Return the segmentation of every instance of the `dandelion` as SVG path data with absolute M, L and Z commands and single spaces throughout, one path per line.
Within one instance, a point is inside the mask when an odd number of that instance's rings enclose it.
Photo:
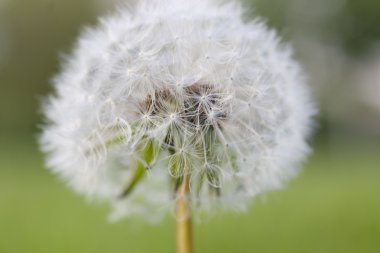
M 300 162 L 310 150 L 305 140 L 309 133 L 311 117 L 314 112 L 302 72 L 292 57 L 290 48 L 281 44 L 274 31 L 270 30 L 259 20 L 243 22 L 241 9 L 237 3 L 220 3 L 215 0 L 143 0 L 131 9 L 120 9 L 117 14 L 102 19 L 96 28 L 88 29 L 82 34 L 73 53 L 67 57 L 62 73 L 54 79 L 56 93 L 48 98 L 44 106 L 46 121 L 40 141 L 43 149 L 47 154 L 47 165 L 74 189 L 90 198 L 108 201 L 114 206 L 113 219 L 137 214 L 150 219 L 158 219 L 174 206 L 176 211 L 178 231 L 178 252 L 191 252 L 191 215 L 193 211 L 202 210 L 211 211 L 216 206 L 238 210 L 245 207 L 249 199 L 262 192 L 282 186 L 283 182 L 295 175 Z

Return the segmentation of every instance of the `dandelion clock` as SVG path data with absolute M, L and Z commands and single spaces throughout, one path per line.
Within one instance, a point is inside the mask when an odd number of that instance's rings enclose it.
M 121 8 L 113 15 L 101 19 L 97 27 L 86 29 L 80 37 L 72 54 L 66 57 L 62 71 L 54 80 L 55 93 L 45 100 L 43 109 L 46 120 L 40 139 L 42 149 L 47 155 L 47 166 L 78 192 L 92 199 L 110 202 L 113 207 L 112 220 L 134 215 L 157 221 L 165 214 L 174 209 L 177 222 L 177 253 L 192 252 L 191 233 L 191 217 L 194 212 L 210 212 L 216 209 L 244 209 L 249 200 L 263 192 L 281 187 L 285 181 L 297 174 L 299 164 L 308 152 L 307 139 L 314 111 L 301 69 L 292 57 L 290 48 L 280 43 L 277 35 L 259 20 L 243 21 L 241 7 L 234 2 L 222 3 L 216 0 L 142 0 L 131 8 Z

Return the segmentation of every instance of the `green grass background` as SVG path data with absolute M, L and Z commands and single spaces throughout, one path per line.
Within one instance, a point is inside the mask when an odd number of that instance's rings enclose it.
M 320 148 L 309 160 L 300 176 L 288 184 L 283 190 L 272 192 L 256 199 L 247 213 L 222 213 L 195 226 L 195 244 L 197 252 L 213 253 L 234 252 L 271 252 L 294 253 L 298 252 L 319 253 L 380 253 L 380 175 L 378 147 L 367 148 L 361 147 L 360 151 L 345 147 L 332 155 L 325 149 Z M 135 219 L 129 219 L 113 224 L 107 221 L 108 206 L 88 204 L 83 198 L 75 194 L 44 168 L 41 156 L 31 140 L 21 142 L 4 142 L 0 144 L 0 253 L 65 253 L 72 252 L 91 253 L 110 252 L 114 253 L 165 252 L 174 252 L 174 223 L 169 214 L 162 224 L 151 225 Z

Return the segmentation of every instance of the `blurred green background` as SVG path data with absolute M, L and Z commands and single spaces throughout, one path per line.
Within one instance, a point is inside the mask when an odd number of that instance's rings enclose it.
M 247 214 L 224 213 L 195 225 L 195 240 L 197 252 L 261 252 L 306 252 L 335 253 L 380 252 L 380 53 L 380 0 L 246 0 L 245 5 L 249 16 L 260 15 L 288 41 L 294 45 L 296 57 L 300 60 L 309 75 L 314 95 L 319 102 L 320 112 L 316 134 L 312 141 L 315 151 L 306 164 L 304 171 L 283 190 L 269 193 L 255 200 Z M 83 25 L 95 25 L 97 17 L 112 11 L 117 0 L 0 0 L 0 253 L 120 252 L 174 252 L 174 222 L 169 215 L 162 224 L 150 225 L 138 220 L 127 220 L 114 224 L 107 223 L 108 206 L 90 205 L 81 197 L 76 195 L 44 168 L 43 159 L 36 144 L 36 138 L 41 120 L 39 113 L 39 99 L 52 90 L 48 82 L 59 69 L 59 55 L 69 52 Z

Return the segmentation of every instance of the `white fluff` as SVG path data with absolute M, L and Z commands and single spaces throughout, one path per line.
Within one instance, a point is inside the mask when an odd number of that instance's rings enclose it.
M 173 181 L 190 173 L 192 198 L 197 207 L 209 210 L 215 204 L 234 209 L 244 206 L 248 199 L 264 191 L 280 187 L 285 180 L 295 176 L 299 163 L 309 151 L 305 138 L 309 135 L 311 119 L 314 111 L 300 66 L 293 59 L 289 47 L 282 45 L 274 32 L 258 20 L 243 23 L 241 8 L 236 4 L 223 4 L 215 0 L 144 0 L 132 9 L 121 9 L 117 14 L 102 19 L 96 28 L 88 29 L 81 35 L 74 51 L 66 60 L 62 73 L 55 78 L 54 83 L 56 91 L 44 105 L 44 112 L 47 120 L 40 141 L 47 158 L 47 166 L 70 184 L 75 190 L 92 198 L 111 201 L 115 207 L 114 218 L 135 213 L 150 217 L 159 215 L 171 208 L 173 200 Z M 144 177 L 128 196 L 120 198 L 140 162 L 148 169 Z M 154 154 L 148 165 L 142 153 L 150 140 L 154 146 Z M 168 170 L 171 164 L 177 166 L 177 170 Z

